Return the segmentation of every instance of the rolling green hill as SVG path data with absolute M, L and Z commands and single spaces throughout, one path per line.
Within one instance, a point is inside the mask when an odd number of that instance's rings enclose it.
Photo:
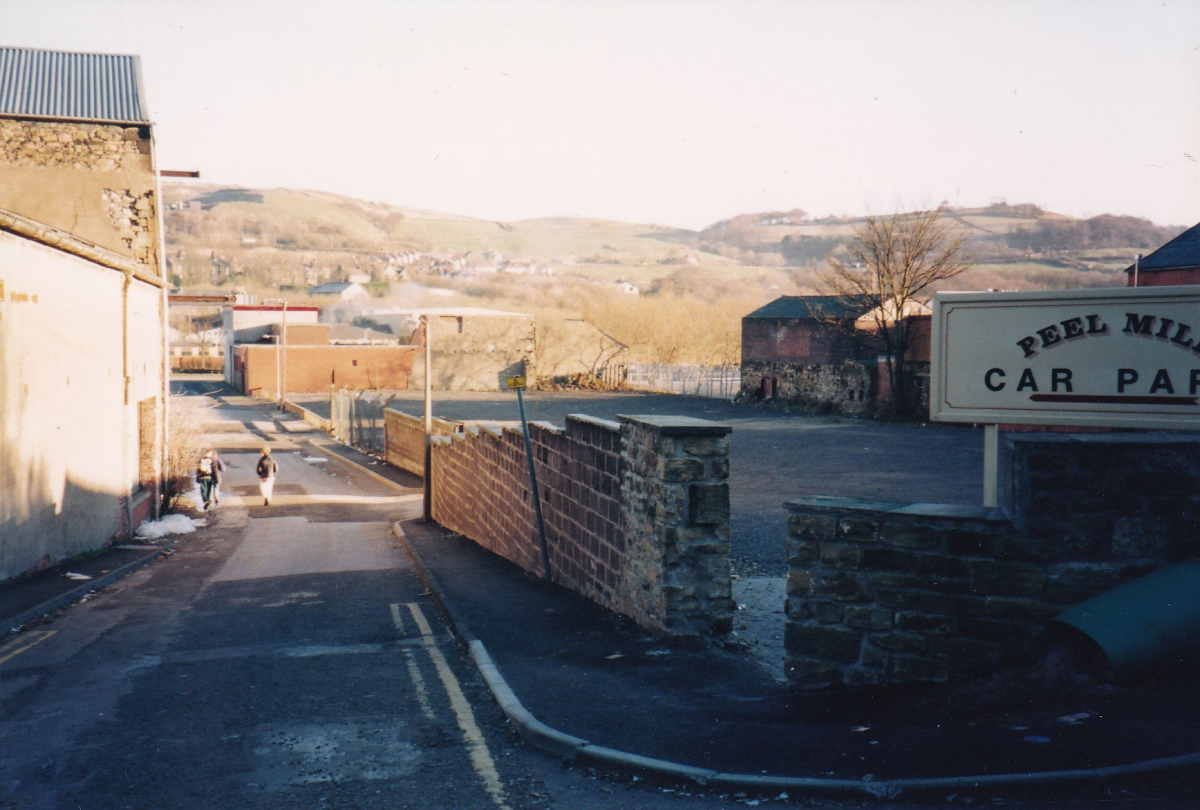
M 369 292 L 386 300 L 366 299 L 336 317 L 368 317 L 375 306 L 483 306 L 534 313 L 540 317 L 583 318 L 630 347 L 632 357 L 663 362 L 729 363 L 739 360 L 741 317 L 779 296 L 821 292 L 819 265 L 842 250 L 863 218 L 811 219 L 802 211 L 743 214 L 697 231 L 595 219 L 559 217 L 497 222 L 359 200 L 322 192 L 170 183 L 164 185 L 168 272 L 175 283 L 192 288 L 232 288 L 272 298 L 282 292 L 294 305 L 337 303 L 305 295 L 308 287 L 329 281 L 370 279 Z M 1124 270 L 1136 252 L 1148 253 L 1182 231 L 1129 217 L 1102 216 L 1080 221 L 1028 206 L 995 205 L 976 209 L 943 209 L 967 228 L 974 267 L 942 286 L 951 289 L 1055 289 L 1124 285 Z M 632 295 L 615 281 L 632 282 L 643 294 Z
M 649 288 L 666 286 L 685 292 L 690 278 L 696 287 L 710 287 L 713 279 L 736 283 L 756 283 L 781 292 L 808 291 L 815 283 L 815 267 L 850 238 L 861 218 L 809 219 L 801 210 L 740 215 L 698 231 L 584 218 L 558 217 L 509 222 L 495 222 L 352 199 L 329 193 L 283 189 L 245 189 L 181 183 L 164 184 L 168 254 L 171 274 L 187 285 L 222 283 L 231 278 L 237 283 L 263 288 L 306 285 L 358 276 L 387 281 L 403 266 L 409 278 L 424 275 L 448 284 L 477 279 L 498 269 L 605 282 L 624 280 Z M 1048 288 L 1119 285 L 1134 253 L 1151 251 L 1181 231 L 1134 218 L 1102 216 L 1082 221 L 1043 211 L 1035 205 L 997 205 L 973 209 L 944 209 L 968 230 L 975 267 L 951 285 L 960 288 Z

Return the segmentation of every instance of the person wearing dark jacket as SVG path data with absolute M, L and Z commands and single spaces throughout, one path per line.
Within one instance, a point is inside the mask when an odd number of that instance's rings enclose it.
M 203 504 L 202 509 L 206 511 L 210 508 L 217 479 L 217 461 L 212 450 L 208 450 L 204 454 L 197 465 L 195 477 L 200 490 L 201 499 Z
M 269 448 L 264 447 L 261 455 L 256 466 L 256 471 L 260 481 L 260 491 L 264 500 L 264 506 L 270 504 L 276 473 L 279 467 L 271 456 Z

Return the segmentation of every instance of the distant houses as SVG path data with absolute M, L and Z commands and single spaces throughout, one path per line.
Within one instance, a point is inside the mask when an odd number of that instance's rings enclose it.
M 0 48 L 0 288 L 0 582 L 127 539 L 141 522 L 160 514 L 167 461 L 166 287 L 160 245 L 162 225 L 151 125 L 146 110 L 139 59 L 131 56 Z
M 358 282 L 332 282 L 312 287 L 307 290 L 308 295 L 335 298 L 340 301 L 349 301 L 368 296 L 368 291 Z

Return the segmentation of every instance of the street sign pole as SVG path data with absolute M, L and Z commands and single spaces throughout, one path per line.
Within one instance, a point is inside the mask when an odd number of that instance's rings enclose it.
M 537 483 L 534 459 L 526 414 L 523 397 L 523 392 L 525 385 L 525 377 L 512 377 L 507 380 L 508 387 L 516 390 L 519 404 L 522 428 L 531 484 L 532 500 L 538 532 L 543 566 L 542 578 L 550 582 L 550 566 L 548 550 L 540 504 L 539 489 Z
M 424 402 L 424 456 L 423 517 L 424 523 L 432 522 L 432 444 L 431 440 L 432 428 L 432 363 L 430 321 L 428 315 L 421 315 L 421 321 L 423 334 L 425 367 Z

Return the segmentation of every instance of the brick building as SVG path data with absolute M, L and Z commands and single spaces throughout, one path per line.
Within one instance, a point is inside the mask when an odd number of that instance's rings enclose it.
M 865 358 L 856 342 L 855 321 L 873 308 L 868 301 L 854 302 L 835 296 L 783 296 L 744 317 L 742 321 L 742 359 L 756 362 L 834 365 Z
M 145 106 L 138 57 L 0 48 L 0 369 L 0 582 L 127 537 L 140 522 L 158 513 L 166 449 L 166 293 L 161 264 L 161 221 L 153 135 Z
M 847 300 L 837 296 L 783 296 L 744 317 L 742 321 L 741 397 L 800 406 L 812 410 L 860 414 L 869 412 L 875 393 L 874 355 L 863 343 L 863 331 L 856 329 L 856 321 L 871 310 L 871 302 Z
M 891 396 L 887 382 L 885 343 L 879 333 L 879 322 L 894 323 L 893 304 L 876 308 L 874 297 L 849 298 L 838 296 L 783 296 L 742 318 L 741 398 L 775 401 L 816 411 L 863 415 L 884 407 Z M 901 316 L 908 322 L 908 344 L 904 353 L 906 368 L 905 377 L 912 385 L 917 404 L 928 401 L 922 399 L 921 381 L 928 373 L 930 345 L 930 320 L 928 307 L 915 301 L 907 302 Z
M 236 377 L 233 364 L 234 346 L 240 344 L 256 344 L 271 340 L 274 333 L 286 318 L 289 324 L 295 326 L 317 324 L 320 311 L 318 307 L 289 307 L 285 314 L 282 306 L 232 305 L 222 309 L 222 320 L 224 335 L 224 361 L 223 370 L 225 381 L 236 389 L 242 387 Z
M 325 393 L 331 388 L 406 390 L 414 386 L 413 371 L 421 351 L 420 347 L 363 343 L 341 345 L 331 342 L 329 324 L 291 324 L 289 308 L 289 323 L 284 331 L 279 324 L 270 325 L 265 337 L 272 339 L 250 344 L 234 344 L 230 359 L 230 385 L 248 394 L 276 393 L 281 385 L 287 393 Z M 280 346 L 275 344 L 281 333 L 285 336 Z
M 1159 286 L 1200 284 L 1200 225 L 1199 223 L 1126 269 L 1128 286 Z

